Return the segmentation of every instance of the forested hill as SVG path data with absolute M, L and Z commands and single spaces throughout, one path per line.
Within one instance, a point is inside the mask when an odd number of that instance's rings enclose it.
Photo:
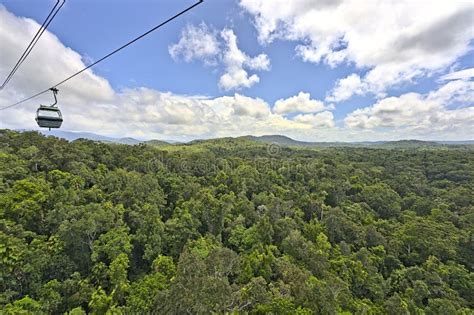
M 290 148 L 242 139 L 225 139 L 182 145 L 121 145 L 82 140 L 70 142 L 32 132 L 21 133 L 4 130 L 0 132 L 0 302 L 2 314 L 207 314 L 215 313 L 296 314 L 472 314 L 474 306 L 474 150 L 470 147 L 433 147 L 400 149 L 354 148 Z
M 474 141 L 432 141 L 410 140 L 388 141 L 373 141 L 351 142 L 310 142 L 300 141 L 281 135 L 267 135 L 265 136 L 250 136 L 240 137 L 242 138 L 254 141 L 266 143 L 275 143 L 283 146 L 300 147 L 361 147 L 384 148 L 408 148 L 431 147 L 451 146 L 472 145 L 474 146 Z
M 248 140 L 268 144 L 273 143 L 281 146 L 298 147 L 364 147 L 387 148 L 411 148 L 428 147 L 455 146 L 470 145 L 474 146 L 474 140 L 458 141 L 432 141 L 410 140 L 388 141 L 373 141 L 351 142 L 315 142 L 299 141 L 283 135 L 275 135 L 253 136 L 250 135 L 234 138 L 238 140 Z M 53 136 L 71 141 L 82 139 L 86 139 L 108 143 L 136 145 L 142 143 L 158 146 L 175 143 L 182 143 L 176 141 L 152 140 L 144 141 L 131 138 L 116 138 L 104 136 L 98 134 L 82 132 L 72 132 L 57 130 L 49 131 L 45 130 L 41 132 L 47 136 Z M 213 142 L 232 138 L 218 138 L 216 139 L 198 140 L 190 141 L 191 144 L 207 142 Z

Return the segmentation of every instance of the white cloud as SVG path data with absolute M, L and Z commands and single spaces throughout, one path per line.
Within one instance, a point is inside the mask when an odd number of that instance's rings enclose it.
M 347 116 L 345 120 L 346 124 L 352 128 L 366 128 L 389 127 L 401 128 L 421 123 L 427 119 L 430 113 L 441 110 L 441 106 L 438 102 L 430 101 L 425 98 L 421 95 L 416 93 L 410 93 L 397 97 L 391 97 L 383 99 L 370 107 L 356 110 Z
M 298 95 L 290 97 L 286 99 L 280 99 L 276 101 L 274 108 L 274 112 L 279 114 L 298 113 L 312 113 L 321 111 L 326 108 L 323 102 L 316 100 L 311 99 L 310 94 L 301 91 Z
M 261 54 L 254 58 L 250 57 L 240 50 L 237 43 L 237 38 L 234 32 L 229 29 L 225 29 L 221 32 L 221 36 L 224 40 L 226 44 L 226 48 L 223 53 L 223 62 L 226 69 L 226 73 L 222 75 L 219 82 L 219 86 L 225 90 L 239 89 L 243 87 L 247 88 L 259 82 L 259 78 L 257 74 L 249 75 L 244 68 L 245 66 L 251 69 L 258 70 L 269 70 L 270 64 L 268 57 L 264 54 Z
M 222 75 L 219 81 L 219 86 L 225 90 L 241 89 L 242 87 L 248 88 L 252 86 L 260 81 L 259 75 L 254 74 L 250 76 L 248 74 L 244 69 L 236 67 L 227 68 L 227 72 Z
M 344 119 L 347 126 L 354 129 L 371 129 L 390 128 L 394 134 L 409 134 L 415 136 L 437 135 L 452 136 L 468 139 L 473 138 L 472 127 L 474 123 L 474 107 L 450 107 L 460 101 L 473 103 L 474 99 L 474 82 L 470 82 L 458 80 L 450 82 L 436 90 L 423 95 L 418 93 L 409 93 L 396 97 L 390 97 L 380 100 L 372 106 L 355 110 Z
M 317 63 L 324 62 L 333 67 L 343 63 L 353 64 L 359 69 L 368 70 L 366 75 L 361 78 L 361 85 L 345 85 L 344 93 L 340 93 L 342 88 L 338 84 L 330 97 L 341 101 L 355 94 L 372 93 L 382 98 L 387 89 L 401 83 L 445 69 L 471 49 L 469 43 L 474 37 L 473 15 L 474 5 L 472 1 L 455 0 L 451 1 L 437 0 L 429 2 L 417 0 L 379 1 L 360 1 L 338 0 L 333 1 L 295 0 L 240 0 L 240 5 L 254 17 L 255 24 L 261 43 L 269 43 L 277 39 L 304 42 L 296 47 L 296 52 L 304 61 Z
M 474 81 L 455 80 L 449 82 L 442 86 L 437 90 L 433 91 L 428 94 L 428 98 L 432 100 L 436 100 L 446 105 L 449 105 L 456 102 L 466 104 L 473 107 L 474 101 Z
M 441 80 L 456 80 L 460 79 L 461 80 L 467 80 L 474 77 L 474 68 L 469 68 L 467 69 L 461 70 L 449 73 L 441 77 Z
M 10 82 L 0 94 L 0 102 L 6 98 L 11 97 L 20 98 L 29 96 L 45 89 L 45 87 L 54 85 L 64 78 L 85 67 L 81 55 L 61 43 L 57 37 L 49 32 L 45 32 L 29 56 L 18 70 Z M 8 12 L 4 7 L 0 5 L 0 47 L 1 52 L 0 63 L 0 77 L 3 82 L 25 48 L 23 44 L 29 42 L 40 26 L 34 21 L 27 18 L 19 18 Z M 75 79 L 61 86 L 61 97 L 63 90 L 67 92 L 67 97 L 72 100 L 80 100 L 84 103 L 91 99 L 103 101 L 112 100 L 114 92 L 108 81 L 94 74 L 90 69 L 81 74 L 80 79 Z M 49 95 L 43 100 L 48 101 L 53 97 Z M 22 87 L 19 89 L 9 88 L 12 86 Z M 4 100 L 1 105 L 6 105 Z
M 210 28 L 204 22 L 197 26 L 188 25 L 182 32 L 180 40 L 175 44 L 169 46 L 169 53 L 176 61 L 181 59 L 187 62 L 195 60 L 201 60 L 207 65 L 215 65 L 222 64 L 224 68 L 224 72 L 219 79 L 219 86 L 226 91 L 231 90 L 238 90 L 244 88 L 248 88 L 259 82 L 261 78 L 256 74 L 249 74 L 247 70 L 266 71 L 270 70 L 270 61 L 267 55 L 262 53 L 255 57 L 251 57 L 244 53 L 238 46 L 238 40 L 233 30 L 225 28 L 220 32 Z
M 360 76 L 357 74 L 352 74 L 347 77 L 338 80 L 334 89 L 330 95 L 326 97 L 326 100 L 329 101 L 337 102 L 348 99 L 354 94 L 363 95 L 365 88 L 365 84 L 361 80 Z
M 326 111 L 316 114 L 300 114 L 296 116 L 295 115 L 294 121 L 296 121 L 304 124 L 308 124 L 314 127 L 321 128 L 334 128 L 335 126 L 334 118 L 333 113 L 328 111 Z
M 175 44 L 169 46 L 168 49 L 170 54 L 174 60 L 178 60 L 182 59 L 187 62 L 190 62 L 194 60 L 203 60 L 205 64 L 212 65 L 216 64 L 218 58 L 220 53 L 220 44 L 215 31 L 210 29 L 204 22 L 197 26 L 187 25 L 182 31 L 180 40 Z
M 246 58 L 245 63 L 250 69 L 255 70 L 266 70 L 266 71 L 270 70 L 270 61 L 267 55 L 265 54 L 260 54 L 257 56 L 252 58 L 248 57 Z
M 244 96 L 237 94 L 236 93 L 232 99 L 233 104 L 234 114 L 240 116 L 248 116 L 259 119 L 265 119 L 270 115 L 271 111 L 269 106 L 266 102 L 261 99 L 257 98 L 252 98 Z M 213 101 L 218 102 L 223 98 L 218 98 Z M 230 97 L 222 97 L 227 99 Z

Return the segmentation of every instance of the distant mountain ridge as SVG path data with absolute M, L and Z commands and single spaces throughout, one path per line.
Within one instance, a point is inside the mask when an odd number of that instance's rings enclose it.
M 129 137 L 119 138 L 110 137 L 97 134 L 93 133 L 83 132 L 76 132 L 57 130 L 53 130 L 51 131 L 39 131 L 43 134 L 47 136 L 53 136 L 65 139 L 69 141 L 73 141 L 79 139 L 86 139 L 99 142 L 110 143 L 124 144 L 129 145 L 134 145 L 142 143 L 148 144 L 153 146 L 166 145 L 171 143 L 163 140 L 152 140 L 144 141 Z
M 252 136 L 247 136 L 241 137 L 249 140 L 266 143 L 275 143 L 284 146 L 309 147 L 388 147 L 406 148 L 415 147 L 426 147 L 448 145 L 474 145 L 474 140 L 458 141 L 433 141 L 411 140 L 385 141 L 372 141 L 350 142 L 315 142 L 299 141 L 283 135 L 274 135 Z
M 474 140 L 456 141 L 433 141 L 411 140 L 385 141 L 371 141 L 349 142 L 319 142 L 299 141 L 283 135 L 270 135 L 256 136 L 249 135 L 234 138 L 228 137 L 224 138 L 204 139 L 198 139 L 187 142 L 190 145 L 198 143 L 212 142 L 229 139 L 238 140 L 244 140 L 265 143 L 275 143 L 282 146 L 295 147 L 364 147 L 387 148 L 404 148 L 427 147 L 453 145 L 474 145 Z M 142 143 L 154 146 L 160 146 L 178 143 L 174 141 L 156 140 L 157 139 L 144 141 L 129 137 L 121 138 L 115 138 L 87 132 L 76 132 L 57 130 L 51 131 L 39 131 L 46 136 L 53 136 L 65 139 L 69 141 L 73 141 L 82 138 L 107 143 L 114 143 L 130 145 L 134 145 Z
M 40 132 L 46 136 L 53 136 L 65 139 L 69 141 L 73 141 L 79 139 L 85 139 L 102 142 L 118 143 L 123 144 L 127 144 L 132 145 L 140 143 L 142 141 L 132 138 L 128 137 L 122 138 L 115 138 L 87 132 L 73 132 L 69 131 L 57 130 L 45 131 L 41 130 Z
M 159 140 L 150 140 L 148 141 L 144 141 L 143 143 L 153 146 L 157 146 L 168 145 L 171 143 L 165 141 Z

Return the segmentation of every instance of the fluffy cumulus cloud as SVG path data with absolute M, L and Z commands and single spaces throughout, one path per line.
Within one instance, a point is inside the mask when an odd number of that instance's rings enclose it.
M 355 110 L 344 119 L 347 126 L 354 129 L 371 129 L 371 130 L 388 128 L 397 134 L 424 137 L 428 135 L 435 137 L 444 137 L 448 136 L 467 139 L 472 138 L 472 126 L 474 126 L 474 107 L 457 106 L 460 104 L 472 104 L 474 100 L 474 82 L 465 80 L 457 80 L 449 82 L 438 89 L 427 94 L 409 93 L 396 97 L 390 97 L 382 99 L 372 106 Z
M 260 81 L 259 77 L 256 73 L 249 74 L 248 70 L 261 71 L 266 71 L 270 69 L 270 60 L 266 54 L 260 54 L 254 57 L 249 56 L 242 51 L 238 46 L 238 40 L 233 30 L 225 28 L 220 33 L 203 23 L 198 26 L 188 25 L 182 32 L 178 43 L 169 46 L 169 54 L 176 60 L 182 60 L 189 62 L 196 60 L 202 60 L 205 64 L 212 65 L 222 64 L 224 68 L 224 73 L 220 76 L 219 85 L 223 90 L 238 90 L 244 88 L 249 88 Z
M 148 88 L 125 89 L 118 91 L 113 90 L 107 80 L 89 70 L 68 83 L 60 86 L 59 101 L 64 118 L 63 129 L 77 131 L 89 131 L 111 136 L 130 136 L 142 138 L 165 138 L 183 140 L 198 138 L 278 133 L 296 136 L 302 132 L 310 134 L 314 127 L 306 121 L 292 120 L 272 111 L 270 104 L 261 99 L 248 97 L 237 93 L 233 95 L 213 98 L 200 96 L 179 95 L 169 92 L 163 92 Z M 83 58 L 78 53 L 62 44 L 57 37 L 46 31 L 35 49 L 9 84 L 0 94 L 0 108 L 18 100 L 31 95 L 84 67 Z M 40 26 L 30 19 L 16 17 L 0 5 L 0 41 L 2 45 L 2 58 L 0 58 L 0 76 L 5 77 L 24 47 L 22 43 L 29 41 Z M 52 102 L 52 95 L 46 94 L 31 101 L 4 111 L 0 111 L 0 128 L 25 129 L 37 129 L 34 114 L 39 102 L 45 104 Z M 260 70 L 269 68 L 268 57 L 261 55 L 251 58 L 238 51 L 232 30 L 225 30 L 227 49 L 223 52 L 225 63 Z M 204 47 L 194 55 L 189 51 L 178 56 L 191 60 L 204 56 L 210 59 L 212 50 Z
M 333 112 L 325 111 L 317 114 L 300 114 L 296 116 L 295 116 L 294 120 L 301 123 L 310 125 L 319 128 L 331 128 L 335 127 Z
M 472 24 L 474 5 L 473 1 L 455 0 L 451 1 L 437 0 L 431 2 L 406 0 L 371 1 L 359 0 L 355 1 L 333 0 L 240 0 L 240 5 L 253 16 L 261 43 L 269 43 L 277 39 L 297 41 L 296 52 L 304 61 L 315 63 L 323 62 L 332 67 L 345 63 L 367 71 L 363 78 L 352 75 L 338 82 L 333 92 L 328 95 L 328 99 L 343 101 L 355 94 L 372 93 L 383 98 L 387 89 L 401 83 L 405 82 L 443 70 L 469 51 L 469 43 L 474 37 L 474 28 Z
M 206 24 L 202 23 L 198 26 L 188 25 L 182 30 L 180 40 L 175 44 L 169 46 L 169 52 L 174 60 L 183 60 L 187 62 L 190 62 L 194 60 L 202 60 L 205 64 L 214 65 L 217 63 L 217 59 L 220 52 L 220 43 L 217 37 L 217 32 L 210 29 Z
M 21 88 L 4 89 L 0 95 L 3 106 L 6 100 L 11 97 L 21 98 L 29 96 L 49 86 L 55 85 L 58 81 L 84 67 L 81 55 L 71 49 L 64 46 L 55 35 L 49 32 L 45 32 L 33 51 L 17 72 L 9 84 Z M 32 19 L 19 18 L 8 12 L 4 7 L 0 5 L 0 43 L 1 49 L 0 62 L 0 78 L 5 78 L 16 63 L 18 58 L 25 49 L 24 44 L 30 41 L 40 26 Z M 112 100 L 114 93 L 107 80 L 96 75 L 88 69 L 81 75 L 81 79 L 72 83 L 67 83 L 62 87 L 68 91 L 68 97 L 72 100 L 87 100 L 91 99 L 103 101 Z
M 310 94 L 303 92 L 299 92 L 299 94 L 285 99 L 280 99 L 275 102 L 274 111 L 279 114 L 298 113 L 312 113 L 321 111 L 326 108 L 323 102 L 316 100 L 311 99 Z
M 336 85 L 331 94 L 326 97 L 326 100 L 329 101 L 337 102 L 348 99 L 354 94 L 358 95 L 362 95 L 365 93 L 365 89 L 366 85 L 362 82 L 360 76 L 354 73 L 345 78 L 339 79 L 336 84 Z
M 262 70 L 268 70 L 269 64 L 268 57 L 263 54 L 252 59 L 239 49 L 237 42 L 237 38 L 234 32 L 229 29 L 225 29 L 220 33 L 226 44 L 226 48 L 223 53 L 223 62 L 226 68 L 226 72 L 221 77 L 219 81 L 219 86 L 225 90 L 238 89 L 244 87 L 248 88 L 259 82 L 259 77 L 255 74 L 249 76 L 248 72 L 243 68 L 246 66 L 251 69 Z
M 441 77 L 441 80 L 456 80 L 460 79 L 463 80 L 467 80 L 471 78 L 474 78 L 474 68 L 471 68 L 467 69 L 451 72 Z
M 270 106 L 266 102 L 261 99 L 257 98 L 252 98 L 241 95 L 236 93 L 233 97 L 226 96 L 220 97 L 209 101 L 208 104 L 217 111 L 224 113 L 230 116 L 248 117 L 252 118 L 261 119 L 265 119 L 269 117 L 271 113 Z M 220 104 L 226 107 L 219 107 Z

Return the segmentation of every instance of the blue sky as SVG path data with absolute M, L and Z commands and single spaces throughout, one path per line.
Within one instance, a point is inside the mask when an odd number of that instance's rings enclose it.
M 75 122 L 65 123 L 65 129 L 146 138 L 174 138 L 179 140 L 229 135 L 281 133 L 304 140 L 370 140 L 407 138 L 434 139 L 472 139 L 473 105 L 472 69 L 474 65 L 473 42 L 473 6 L 467 1 L 453 1 L 448 10 L 441 1 L 434 1 L 428 10 L 421 2 L 407 1 L 379 6 L 362 1 L 354 10 L 346 1 L 338 0 L 334 6 L 325 1 L 298 0 L 266 2 L 262 0 L 207 0 L 191 12 L 95 67 L 91 76 L 105 85 L 103 96 L 95 98 L 84 97 L 84 105 L 68 93 L 65 104 L 76 102 L 75 107 L 83 107 L 81 113 L 137 116 L 133 122 L 113 120 L 115 124 L 125 124 L 116 128 L 102 128 L 112 121 L 102 118 L 93 123 L 79 123 L 84 117 L 68 108 Z M 83 64 L 95 60 L 192 3 L 184 0 L 68 0 L 49 28 L 50 34 L 56 36 L 59 43 L 52 42 L 47 56 L 36 50 L 48 50 L 48 39 L 42 40 L 30 58 L 52 69 L 42 81 L 41 73 L 26 65 L 18 71 L 24 76 L 0 97 L 1 105 L 16 100 L 22 95 L 28 96 L 24 82 L 29 71 L 41 90 L 78 69 L 73 65 L 61 65 L 55 76 L 54 67 L 55 59 L 62 58 L 68 49 L 78 53 Z M 2 0 L 3 12 L 20 21 L 25 16 L 41 24 L 55 1 L 49 0 Z M 30 30 L 18 34 L 18 47 L 0 47 L 3 56 L 0 69 L 2 76 L 11 66 L 10 62 L 25 48 Z M 31 104 L 10 113 L 14 119 L 0 118 L 5 127 L 34 127 L 28 119 L 18 118 L 37 105 Z M 205 43 L 196 48 L 187 33 L 190 29 L 207 35 L 218 48 L 208 53 L 192 53 L 209 46 Z M 249 77 L 224 86 L 219 79 L 227 73 L 234 74 L 243 69 Z M 230 52 L 229 42 L 223 34 L 227 30 L 236 37 L 238 51 Z M 129 103 L 141 97 L 152 102 L 139 101 L 137 111 L 146 114 L 142 120 Z M 258 55 L 264 55 L 269 65 L 248 66 Z M 372 25 L 366 25 L 357 18 L 352 26 L 349 22 L 354 12 L 362 19 L 373 18 Z M 446 81 L 445 75 L 469 69 L 467 74 Z M 276 111 L 277 100 L 286 101 L 285 110 Z M 8 35 L 15 31 L 4 24 L 2 32 Z M 185 38 L 176 50 L 176 56 L 172 56 L 171 48 Z M 241 65 L 234 63 L 239 57 L 248 58 Z M 253 75 L 258 76 L 258 82 L 245 81 Z M 342 60 L 337 59 L 339 50 L 345 54 Z M 295 98 L 300 92 L 311 97 Z M 169 102 L 179 109 L 166 108 Z M 436 42 L 437 35 L 446 48 Z M 99 111 L 90 110 L 92 106 L 101 107 Z M 186 114 L 203 118 L 184 118 Z M 228 105 L 223 109 L 216 109 L 224 103 Z M 207 64 L 207 59 L 213 59 L 212 65 Z M 424 115 L 430 119 L 419 120 Z M 191 54 L 186 61 L 185 53 Z

